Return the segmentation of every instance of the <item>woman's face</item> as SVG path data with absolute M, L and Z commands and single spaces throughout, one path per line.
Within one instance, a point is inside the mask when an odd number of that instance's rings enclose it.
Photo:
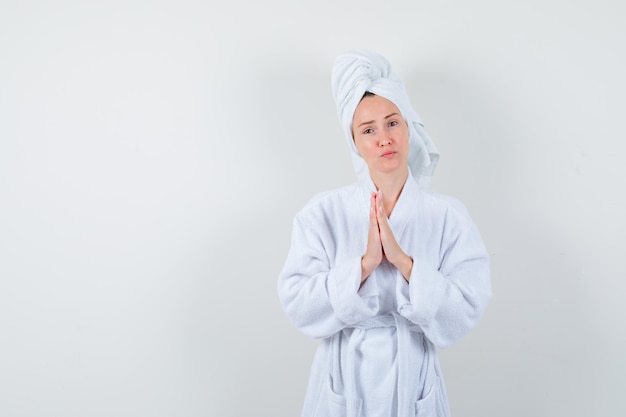
M 400 172 L 404 173 L 407 166 L 409 148 L 408 141 L 408 126 L 396 105 L 381 96 L 369 95 L 363 98 L 357 107 L 353 117 L 352 130 L 355 145 L 359 153 L 366 163 L 372 176 L 378 173 L 387 173 Z

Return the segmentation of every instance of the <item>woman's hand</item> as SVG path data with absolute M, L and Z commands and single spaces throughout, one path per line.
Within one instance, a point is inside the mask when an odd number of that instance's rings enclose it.
M 361 283 L 363 283 L 371 273 L 382 261 L 383 257 L 383 250 L 377 216 L 377 193 L 372 193 L 371 197 L 369 218 L 368 241 L 366 251 L 361 263 L 362 269 Z
M 378 191 L 375 198 L 376 206 L 377 222 L 380 235 L 379 237 L 383 252 L 385 258 L 399 270 L 407 282 L 409 281 L 413 265 L 413 261 L 401 248 L 397 242 L 389 225 L 387 215 L 383 203 L 382 192 Z
M 383 204 L 382 193 L 383 192 L 379 191 L 371 194 L 368 236 L 368 242 L 365 255 L 363 256 L 361 264 L 362 268 L 361 283 L 365 281 L 371 273 L 382 261 L 383 257 L 385 258 L 400 271 L 405 280 L 409 282 L 413 265 L 413 261 L 401 248 L 397 242 L 388 223 L 388 218 Z

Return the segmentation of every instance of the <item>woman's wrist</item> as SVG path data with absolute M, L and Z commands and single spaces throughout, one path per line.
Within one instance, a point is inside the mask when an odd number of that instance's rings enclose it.
M 409 282 L 413 266 L 414 261 L 409 255 L 403 254 L 400 258 L 394 265 L 400 272 L 406 281 Z
M 363 283 L 369 276 L 373 271 L 375 269 L 375 265 L 372 265 L 372 263 L 368 261 L 368 260 L 365 256 L 361 258 L 361 283 Z

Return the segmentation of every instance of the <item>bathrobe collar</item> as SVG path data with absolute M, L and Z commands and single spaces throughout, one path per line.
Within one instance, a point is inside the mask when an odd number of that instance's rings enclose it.
M 392 214 L 388 219 L 389 224 L 397 239 L 399 240 L 415 209 L 414 208 L 419 199 L 419 192 L 420 188 L 409 167 L 409 174 L 392 212 Z M 377 191 L 375 184 L 369 175 L 363 176 L 359 179 L 359 187 L 361 191 L 362 199 L 369 214 L 370 199 L 371 193 Z

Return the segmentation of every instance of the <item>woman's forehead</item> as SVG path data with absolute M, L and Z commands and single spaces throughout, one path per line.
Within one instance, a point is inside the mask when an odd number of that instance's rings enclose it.
M 401 113 L 397 106 L 391 101 L 381 96 L 365 96 L 358 105 L 353 116 L 353 123 L 358 121 L 361 122 L 366 119 L 371 119 L 373 120 L 386 117 L 395 113 L 401 114 Z

